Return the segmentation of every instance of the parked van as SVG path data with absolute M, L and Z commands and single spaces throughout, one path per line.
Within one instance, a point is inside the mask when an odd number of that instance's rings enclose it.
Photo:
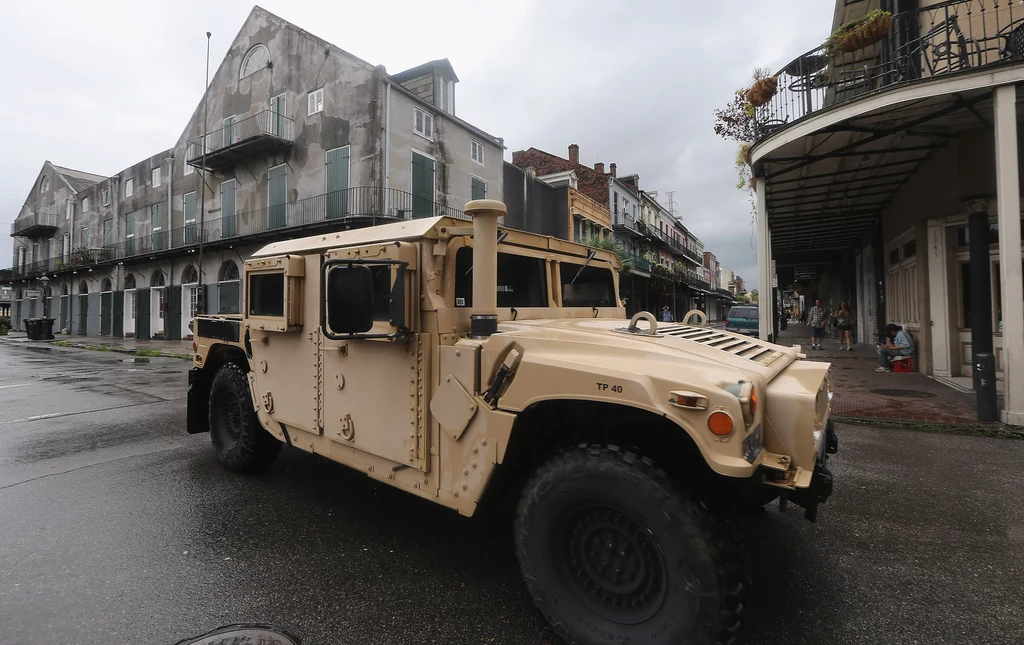
M 746 334 L 757 335 L 759 331 L 759 308 L 756 306 L 740 306 L 731 308 L 727 316 L 726 331 Z

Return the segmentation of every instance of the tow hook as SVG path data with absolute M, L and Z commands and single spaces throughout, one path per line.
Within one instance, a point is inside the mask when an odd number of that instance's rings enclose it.
M 811 484 L 805 489 L 785 492 L 780 500 L 780 508 L 784 508 L 784 501 L 790 501 L 805 509 L 804 518 L 812 523 L 816 522 L 818 505 L 826 502 L 833 492 L 834 478 L 830 470 L 825 466 L 824 462 L 819 460 L 816 464 L 813 472 Z
M 826 428 L 826 435 L 825 439 L 826 445 L 826 454 L 836 454 L 838 450 L 838 437 L 835 428 L 834 421 L 830 419 L 827 423 Z

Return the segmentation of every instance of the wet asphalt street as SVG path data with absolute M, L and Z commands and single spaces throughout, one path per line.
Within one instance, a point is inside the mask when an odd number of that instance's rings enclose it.
M 380 643 L 556 643 L 522 587 L 507 534 L 399 493 L 314 457 L 287 451 L 268 473 L 250 478 L 225 472 L 216 463 L 206 435 L 190 436 L 184 432 L 186 360 L 156 358 L 134 363 L 125 355 L 58 348 L 33 349 L 22 343 L 0 341 L 0 644 L 15 644 L 169 643 L 230 623 L 257 622 L 288 626 L 313 645 Z M 743 522 L 754 557 L 756 586 L 743 639 L 747 643 L 1024 643 L 1024 441 L 847 426 L 840 428 L 840 452 L 832 462 L 837 492 L 812 526 L 795 510 L 781 516 L 775 509 Z

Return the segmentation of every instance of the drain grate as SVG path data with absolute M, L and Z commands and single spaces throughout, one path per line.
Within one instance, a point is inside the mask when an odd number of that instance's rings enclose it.
M 936 396 L 931 393 L 913 390 L 901 389 L 886 389 L 872 389 L 870 392 L 877 395 L 908 398 L 927 399 L 933 398 Z

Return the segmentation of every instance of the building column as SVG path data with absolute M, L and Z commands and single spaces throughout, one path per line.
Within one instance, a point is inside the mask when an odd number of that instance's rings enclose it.
M 767 218 L 765 181 L 764 177 L 757 177 L 755 183 L 758 243 L 758 289 L 760 296 L 758 301 L 759 311 L 759 339 L 768 340 L 772 330 L 771 311 L 772 301 L 771 303 L 770 241 Z
M 996 88 L 994 95 L 997 207 L 1000 245 L 999 250 L 1003 310 L 1002 315 L 1004 390 L 1004 406 L 1000 419 L 1007 424 L 1024 425 L 1024 303 L 1024 282 L 1022 278 L 1021 219 L 1016 103 L 1016 88 L 1013 84 Z
M 952 376 L 952 359 L 950 335 L 954 331 L 951 324 L 949 307 L 950 297 L 947 276 L 948 267 L 947 244 L 944 221 L 940 220 L 929 220 L 927 228 L 928 282 L 928 289 L 930 293 L 929 306 L 929 317 L 931 321 L 931 340 L 932 372 L 935 376 L 948 377 Z

